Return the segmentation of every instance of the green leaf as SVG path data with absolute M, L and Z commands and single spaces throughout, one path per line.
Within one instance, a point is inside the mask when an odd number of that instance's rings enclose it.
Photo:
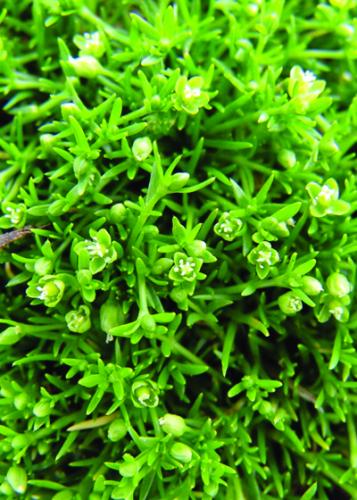
M 265 182 L 257 194 L 255 198 L 256 203 L 259 205 L 263 204 L 265 202 L 271 187 L 274 180 L 274 174 L 271 174 L 270 176 Z
M 272 214 L 272 217 L 276 218 L 279 222 L 285 222 L 296 215 L 296 213 L 300 210 L 301 204 L 301 202 L 298 202 L 285 206 Z
M 98 374 L 93 374 L 95 375 L 89 375 L 82 378 L 78 381 L 79 384 L 85 387 L 89 388 L 94 387 L 100 385 L 100 384 L 102 380 L 102 376 Z
M 236 332 L 236 327 L 235 325 L 231 323 L 228 328 L 225 336 L 224 339 L 222 355 L 221 363 L 222 365 L 222 372 L 225 377 L 226 374 L 229 366 L 230 354 L 231 354 L 234 343 Z
M 60 448 L 55 458 L 55 461 L 59 461 L 63 456 L 70 452 L 71 448 L 75 441 L 78 436 L 79 432 L 75 431 L 76 432 L 71 432 L 67 437 Z
M 310 500 L 314 499 L 317 491 L 318 482 L 315 482 L 307 489 L 303 495 L 302 494 L 301 500 Z
M 329 368 L 330 370 L 334 370 L 339 362 L 341 354 L 342 342 L 342 337 L 341 330 L 340 327 L 337 331 L 333 347 L 332 354 L 330 359 Z

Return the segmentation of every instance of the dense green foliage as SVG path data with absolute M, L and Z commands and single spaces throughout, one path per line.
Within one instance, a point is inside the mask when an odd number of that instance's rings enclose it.
M 355 305 L 357 234 L 356 206 L 357 44 L 357 0 L 179 0 L 171 4 L 166 0 L 1 0 L 0 5 L 0 88 L 2 109 L 0 131 L 0 282 L 0 496 L 11 498 L 70 500 L 133 499 L 161 500 L 212 498 L 232 500 L 357 498 L 357 355 L 357 313 Z

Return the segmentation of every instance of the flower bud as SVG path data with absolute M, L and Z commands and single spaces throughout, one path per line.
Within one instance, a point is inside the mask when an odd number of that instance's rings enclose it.
M 40 418 L 48 416 L 51 412 L 51 407 L 49 401 L 43 399 L 36 403 L 33 409 L 33 413 L 35 416 Z
M 23 336 L 23 335 L 20 330 L 20 326 L 12 326 L 5 329 L 5 330 L 0 333 L 0 346 L 8 346 L 13 345 L 19 341 Z
M 41 456 L 48 455 L 50 448 L 50 444 L 46 441 L 40 441 L 39 443 L 38 441 L 37 448 L 38 452 Z
M 121 305 L 116 301 L 112 298 L 109 298 L 100 308 L 100 327 L 105 333 L 109 334 L 111 329 L 124 323 L 125 319 L 125 316 L 122 309 Z
M 31 441 L 28 435 L 24 434 L 18 434 L 12 438 L 11 442 L 11 446 L 14 450 L 18 450 L 27 448 L 31 443 Z
M 207 243 L 206 245 L 205 241 L 199 240 L 195 240 L 190 244 L 185 247 L 190 256 L 197 257 L 202 257 L 207 248 Z
M 43 257 L 36 260 L 34 267 L 35 273 L 36 273 L 41 276 L 44 276 L 50 274 L 53 270 L 53 262 L 49 259 L 45 257 Z
M 296 163 L 296 156 L 293 150 L 284 149 L 279 152 L 278 157 L 279 163 L 284 167 L 289 169 L 294 167 Z
M 117 419 L 113 421 L 112 421 L 108 429 L 108 439 L 113 442 L 116 442 L 120 440 L 125 436 L 127 432 L 127 428 L 125 422 L 121 419 Z
M 191 462 L 192 458 L 192 449 L 187 445 L 183 443 L 177 442 L 172 445 L 170 450 L 170 454 L 172 457 L 180 462 L 187 464 L 187 463 Z
M 327 279 L 326 283 L 328 291 L 333 296 L 341 298 L 347 295 L 351 292 L 351 285 L 347 278 L 342 274 L 337 272 L 330 275 Z
M 302 309 L 303 305 L 301 299 L 293 292 L 287 292 L 279 297 L 278 300 L 278 304 L 281 310 L 287 315 L 293 315 L 300 311 Z
M 155 332 L 156 328 L 156 323 L 154 318 L 149 314 L 146 314 L 141 317 L 140 324 L 144 331 L 152 333 Z
M 172 259 L 168 258 L 159 258 L 155 263 L 152 268 L 152 273 L 155 274 L 161 274 L 168 270 L 172 265 Z
M 157 226 L 151 224 L 147 224 L 143 229 L 143 232 L 146 240 L 149 240 L 158 236 L 159 234 L 159 230 Z
M 75 58 L 71 57 L 69 58 L 69 62 L 75 72 L 78 76 L 90 79 L 94 78 L 103 73 L 103 68 L 96 58 L 92 56 L 88 55 L 84 55 Z
M 11 466 L 7 473 L 6 479 L 11 487 L 15 492 L 20 494 L 24 494 L 27 488 L 27 475 L 24 469 L 18 466 Z
M 302 285 L 303 291 L 307 294 L 311 296 L 315 296 L 319 294 L 323 291 L 323 287 L 319 280 L 311 276 L 304 276 L 302 279 Z
M 165 414 L 159 421 L 160 425 L 165 433 L 175 435 L 173 436 L 179 437 L 183 435 L 186 429 L 185 420 L 181 416 L 173 414 Z
M 17 394 L 14 399 L 14 405 L 16 409 L 20 411 L 24 410 L 27 406 L 29 401 L 29 397 L 27 393 L 26 392 L 22 392 L 22 393 Z
M 189 173 L 185 172 L 180 172 L 171 176 L 170 181 L 168 185 L 168 189 L 171 191 L 177 191 L 183 188 L 187 183 L 190 177 Z
M 126 208 L 123 203 L 117 203 L 111 207 L 109 214 L 110 221 L 113 223 L 117 224 L 122 222 L 125 218 L 126 212 Z
M 141 162 L 148 158 L 150 155 L 152 151 L 152 143 L 150 138 L 148 137 L 140 137 L 142 138 L 137 138 L 134 142 L 132 148 L 132 152 L 134 156 L 134 157 L 137 161 Z

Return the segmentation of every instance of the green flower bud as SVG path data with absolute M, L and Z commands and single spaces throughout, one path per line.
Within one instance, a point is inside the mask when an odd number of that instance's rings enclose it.
M 153 111 L 161 109 L 160 108 L 162 103 L 160 95 L 155 95 L 151 98 L 150 103 L 151 107 Z
M 190 177 L 189 173 L 185 172 L 180 172 L 171 176 L 170 181 L 167 187 L 171 191 L 178 191 L 184 187 L 187 183 Z
M 40 441 L 39 443 L 38 441 L 37 448 L 38 452 L 41 456 L 46 455 L 48 454 L 50 449 L 50 445 L 48 442 L 44 441 Z
M 121 419 L 117 419 L 113 421 L 112 421 L 108 429 L 108 439 L 113 442 L 116 442 L 120 440 L 125 436 L 127 432 L 127 428 L 125 422 Z
M 171 446 L 170 450 L 170 454 L 174 459 L 186 464 L 192 461 L 192 449 L 187 445 L 183 443 L 177 442 Z
M 36 273 L 41 276 L 44 276 L 50 274 L 53 270 L 53 262 L 49 259 L 45 257 L 44 257 L 37 259 L 34 266 L 35 273 Z
M 302 285 L 303 291 L 307 294 L 311 296 L 315 296 L 319 294 L 323 291 L 323 287 L 319 280 L 311 276 L 304 276 L 302 279 Z
M 106 334 L 110 334 L 111 329 L 124 323 L 125 321 L 125 316 L 122 309 L 121 305 L 117 301 L 110 297 L 100 308 L 100 326 L 101 330 L 105 332 Z
M 15 492 L 20 494 L 24 494 L 27 488 L 27 475 L 24 469 L 18 466 L 11 466 L 7 473 L 6 479 L 11 487 Z
M 137 161 L 141 162 L 147 159 L 150 155 L 152 151 L 152 143 L 150 138 L 148 137 L 140 137 L 142 138 L 137 138 L 134 142 L 132 148 L 132 152 L 134 156 L 134 157 Z
M 5 329 L 5 330 L 0 333 L 0 346 L 8 346 L 13 345 L 22 339 L 23 335 L 21 331 L 19 326 L 12 326 Z
M 68 329 L 73 332 L 79 333 L 83 333 L 90 329 L 91 325 L 90 314 L 90 310 L 88 306 L 82 305 L 76 310 L 71 310 L 65 315 L 65 319 L 67 324 Z
M 143 231 L 145 238 L 147 241 L 156 237 L 159 235 L 159 230 L 157 226 L 148 224 L 150 225 L 145 226 L 143 230 Z
M 168 258 L 159 258 L 155 263 L 152 268 L 152 273 L 155 274 L 162 274 L 168 270 L 172 265 L 173 262 L 172 259 Z
M 332 274 L 328 277 L 326 282 L 327 288 L 329 293 L 335 297 L 339 297 L 339 298 L 343 297 L 347 295 L 351 292 L 351 285 L 347 278 L 342 274 L 337 272 Z
M 31 443 L 30 437 L 25 434 L 18 434 L 12 438 L 11 443 L 11 447 L 16 450 L 24 449 L 28 447 Z
M 27 406 L 29 402 L 29 397 L 27 393 L 26 392 L 22 392 L 22 393 L 17 394 L 14 399 L 14 405 L 16 409 L 20 411 L 24 410 Z
M 183 435 L 186 429 L 185 420 L 180 416 L 173 414 L 166 414 L 161 418 L 159 420 L 160 425 L 165 433 L 175 435 L 173 436 L 179 437 Z
M 284 167 L 289 169 L 294 167 L 296 163 L 296 156 L 293 150 L 284 149 L 279 152 L 278 157 L 279 163 Z
M 135 406 L 139 408 L 144 407 L 154 408 L 158 405 L 159 401 L 159 391 L 157 385 L 153 382 L 149 380 L 136 380 L 132 385 L 131 392 L 132 400 Z
M 127 209 L 123 203 L 118 203 L 114 205 L 113 205 L 110 210 L 109 217 L 111 222 L 117 224 L 122 222 L 125 218 Z
M 43 399 L 36 403 L 33 409 L 33 413 L 35 416 L 40 418 L 48 416 L 51 412 L 51 407 L 49 401 Z
M 141 327 L 147 332 L 153 333 L 156 329 L 156 323 L 154 318 L 149 314 L 146 314 L 141 317 L 140 322 Z
M 293 315 L 300 311 L 302 309 L 303 305 L 301 299 L 293 292 L 287 292 L 279 297 L 278 300 L 278 304 L 281 310 L 287 315 Z
M 84 55 L 75 58 L 71 57 L 69 59 L 69 63 L 78 76 L 90 79 L 94 78 L 103 73 L 103 68 L 99 62 L 96 58 L 90 55 Z

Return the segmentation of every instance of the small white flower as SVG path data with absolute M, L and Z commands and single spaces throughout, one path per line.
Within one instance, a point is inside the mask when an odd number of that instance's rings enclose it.
M 328 205 L 331 200 L 336 199 L 336 193 L 334 189 L 332 189 L 326 185 L 324 185 L 321 190 L 319 194 L 312 200 L 314 205 L 321 205 L 325 206 Z
M 195 262 L 191 262 L 188 260 L 180 259 L 178 265 L 174 267 L 174 272 L 178 272 L 182 275 L 180 276 L 185 276 L 190 274 L 193 272 L 196 265 Z
M 45 288 L 41 286 L 37 286 L 36 288 L 40 293 L 39 297 L 37 297 L 41 300 L 46 300 L 44 299 L 48 298 L 48 292 Z
M 256 262 L 261 263 L 266 263 L 270 265 L 272 264 L 271 259 L 271 251 L 261 250 L 258 253 L 258 258 L 257 256 Z M 261 267 L 263 267 L 262 264 Z
M 184 96 L 187 100 L 198 97 L 201 95 L 201 89 L 200 89 L 197 87 L 191 87 L 191 86 L 187 84 L 184 88 Z
M 344 309 L 342 306 L 334 306 L 336 307 L 330 308 L 329 312 L 334 316 L 336 320 L 340 321 L 341 320 L 343 315 Z
M 17 208 L 7 207 L 5 217 L 9 219 L 13 225 L 15 225 L 19 224 L 22 218 L 22 212 L 23 212 L 21 208 Z
M 88 241 L 86 245 L 86 248 L 88 252 L 91 256 L 97 256 L 103 258 L 107 255 L 108 251 L 108 249 L 106 248 L 95 239 L 94 240 L 93 242 Z

